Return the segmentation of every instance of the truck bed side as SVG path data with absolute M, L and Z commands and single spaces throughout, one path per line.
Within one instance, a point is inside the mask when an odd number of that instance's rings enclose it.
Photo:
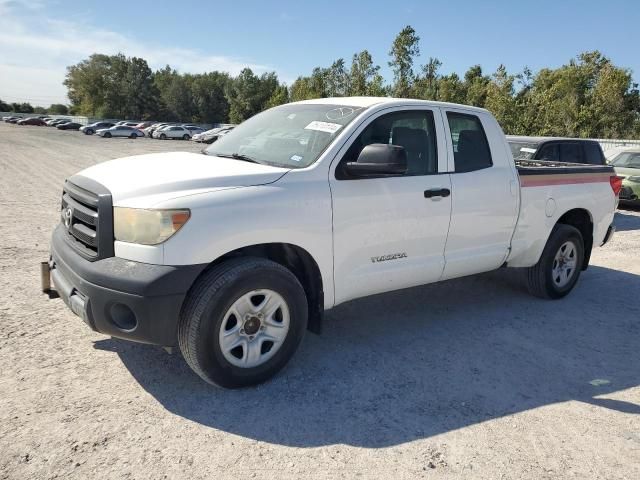
M 585 217 L 585 212 L 588 216 L 589 228 L 592 237 L 592 244 L 597 247 L 603 242 L 608 228 L 612 224 L 616 203 L 616 199 L 610 184 L 610 177 L 616 174 L 611 166 L 583 165 L 553 162 L 518 160 L 516 164 L 520 182 L 520 211 L 507 263 L 511 267 L 528 267 L 534 265 L 540 257 L 553 227 L 561 219 Z

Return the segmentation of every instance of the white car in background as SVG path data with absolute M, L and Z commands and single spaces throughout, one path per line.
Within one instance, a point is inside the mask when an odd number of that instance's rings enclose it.
M 205 129 L 195 125 L 183 125 L 183 127 L 190 131 L 192 137 L 197 134 L 205 133 Z
M 233 130 L 234 126 L 227 126 L 215 128 L 193 136 L 193 140 L 199 142 L 203 142 L 208 144 L 212 143 L 219 138 L 227 134 Z
M 171 126 L 166 126 L 160 129 L 156 130 L 153 134 L 153 138 L 162 140 L 169 139 L 178 139 L 189 140 L 192 135 L 190 131 L 186 128 L 182 126 L 177 126 L 173 125 Z
M 105 129 L 101 129 L 96 131 L 96 135 L 106 138 L 117 137 L 125 137 L 134 139 L 140 137 L 144 137 L 145 135 L 142 131 L 132 127 L 123 125 L 118 125 Z

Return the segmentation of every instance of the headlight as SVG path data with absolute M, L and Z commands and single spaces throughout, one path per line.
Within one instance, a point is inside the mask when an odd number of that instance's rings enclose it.
M 148 245 L 155 245 L 164 242 L 173 235 L 187 222 L 190 217 L 190 211 L 186 209 L 158 210 L 114 207 L 114 233 L 115 239 L 120 241 Z
M 636 183 L 640 183 L 640 176 L 629 176 L 631 177 L 627 177 L 626 180 Z

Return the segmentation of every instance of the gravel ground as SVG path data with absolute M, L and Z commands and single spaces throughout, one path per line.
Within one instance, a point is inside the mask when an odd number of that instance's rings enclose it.
M 207 385 L 190 371 L 179 354 L 169 355 L 157 347 L 129 343 L 93 333 L 58 300 L 52 302 L 39 293 L 38 262 L 47 259 L 49 235 L 57 221 L 62 179 L 89 165 L 128 154 L 179 149 L 199 151 L 191 142 L 94 138 L 44 127 L 19 127 L 1 123 L 0 128 L 0 286 L 4 293 L 0 298 L 0 479 L 65 478 L 221 478 L 332 478 L 640 479 L 640 212 L 627 210 L 617 213 L 618 232 L 610 244 L 593 252 L 592 265 L 569 298 L 555 302 L 534 299 L 525 292 L 519 271 L 501 271 L 355 301 L 328 312 L 323 336 L 308 334 L 293 362 L 275 380 L 256 388 L 228 392 Z

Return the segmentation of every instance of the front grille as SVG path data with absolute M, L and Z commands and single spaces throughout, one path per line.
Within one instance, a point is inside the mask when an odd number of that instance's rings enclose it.
M 113 232 L 111 195 L 105 188 L 89 179 L 76 176 L 65 182 L 61 204 L 61 222 L 67 233 L 68 243 L 81 255 L 90 261 L 108 257 L 113 255 Z

